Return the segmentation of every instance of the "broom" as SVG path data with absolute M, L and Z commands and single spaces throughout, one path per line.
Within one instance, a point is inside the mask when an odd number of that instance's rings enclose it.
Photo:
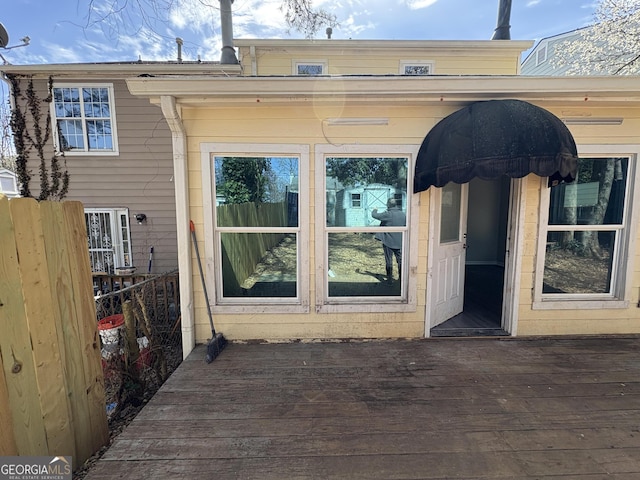
M 215 331 L 209 298 L 207 293 L 206 284 L 203 271 L 196 237 L 194 221 L 190 221 L 190 226 L 191 236 L 193 240 L 200 275 L 204 292 L 210 325 L 212 333 L 212 337 L 207 346 L 206 363 L 210 363 L 220 354 L 221 350 L 225 347 L 227 342 L 223 335 Z

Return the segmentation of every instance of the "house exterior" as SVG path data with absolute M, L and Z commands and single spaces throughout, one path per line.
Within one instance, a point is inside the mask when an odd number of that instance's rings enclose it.
M 177 268 L 177 250 L 173 165 L 171 132 L 159 107 L 129 93 L 125 79 L 131 76 L 177 73 L 188 75 L 217 75 L 221 69 L 217 63 L 175 63 L 132 62 L 128 63 L 98 64 L 31 65 L 27 66 L 3 65 L 0 69 L 4 75 L 15 78 L 23 94 L 31 78 L 38 98 L 43 99 L 48 96 L 48 79 L 52 78 L 53 100 L 50 105 L 52 123 L 56 128 L 52 141 L 46 147 L 45 158 L 62 149 L 61 141 L 66 143 L 63 160 L 70 175 L 69 192 L 65 199 L 81 201 L 85 207 L 91 263 L 95 272 L 116 273 L 117 268 L 136 266 L 136 273 L 160 273 Z M 39 194 L 38 160 L 32 150 L 28 165 L 32 177 L 31 190 L 35 197 Z
M 181 322 L 184 354 L 211 337 L 206 301 L 208 296 L 217 330 L 231 340 L 333 340 L 347 338 L 419 338 L 435 336 L 436 329 L 470 310 L 467 294 L 480 283 L 497 316 L 498 329 L 508 336 L 640 333 L 640 246 L 638 242 L 637 160 L 639 153 L 640 84 L 631 77 L 545 77 L 520 75 L 520 55 L 533 44 L 520 41 L 459 41 L 236 40 L 239 64 L 204 67 L 168 65 L 142 76 L 144 66 L 122 66 L 114 83 L 124 104 L 162 116 L 153 124 L 163 125 L 162 146 L 172 151 L 165 175 L 173 180 L 182 310 Z M 420 146 L 429 132 L 450 114 L 481 101 L 518 99 L 552 113 L 567 125 L 579 151 L 577 183 L 549 186 L 548 178 L 530 174 L 520 178 L 475 179 L 414 192 L 414 178 Z M 338 212 L 348 194 L 351 206 L 367 189 L 382 193 L 377 210 L 389 198 L 400 199 L 406 225 L 385 226 L 368 215 L 341 217 Z M 394 264 L 391 278 L 385 277 L 385 251 L 380 240 L 384 233 L 400 237 L 401 272 Z M 499 282 L 480 281 L 467 285 L 473 267 L 498 270 Z M 188 222 L 193 221 L 204 270 L 205 296 Z M 118 140 L 122 141 L 125 113 L 118 111 Z M 50 65 L 39 73 L 44 82 L 52 70 Z M 138 145 L 150 130 L 134 134 Z M 102 79 L 95 65 L 83 67 Z M 491 137 L 491 141 L 507 143 L 512 139 Z
M 311 339 L 429 337 L 435 327 L 464 311 L 465 266 L 498 266 L 503 272 L 497 296 L 500 328 L 510 336 L 640 333 L 637 209 L 634 204 L 638 152 L 638 83 L 630 78 L 579 78 L 520 77 L 519 57 L 532 43 L 512 41 L 462 42 L 379 42 L 319 40 L 237 40 L 238 54 L 243 75 L 223 78 L 161 76 L 127 78 L 129 92 L 161 106 L 172 129 L 175 169 L 183 172 L 175 186 L 181 194 L 177 206 L 178 225 L 193 219 L 205 267 L 206 285 L 217 329 L 230 339 Z M 548 179 L 533 174 L 515 179 L 475 180 L 414 193 L 412 187 L 416 156 L 426 134 L 444 117 L 472 103 L 492 99 L 518 99 L 537 105 L 565 121 L 577 143 L 582 175 L 575 187 L 548 188 Z M 384 283 L 384 255 L 375 235 L 386 230 L 376 222 L 349 223 L 329 213 L 338 203 L 338 186 L 354 189 L 366 183 L 356 167 L 363 162 L 394 174 L 394 191 L 406 196 L 406 225 L 391 229 L 402 236 L 402 273 L 394 271 L 392 283 Z M 294 223 L 254 216 L 221 216 L 216 205 L 219 191 L 229 189 L 223 168 L 236 168 L 238 158 L 284 177 L 298 177 L 299 215 Z M 181 280 L 191 282 L 194 311 L 183 311 L 182 324 L 186 349 L 211 337 L 204 297 L 194 258 L 185 248 L 190 240 L 185 229 L 178 228 Z M 611 198 L 611 211 L 592 224 L 597 205 L 592 192 L 597 172 L 615 172 L 615 188 L 597 187 Z M 257 260 L 239 262 L 251 246 L 267 240 L 265 235 L 276 236 L 289 248 L 265 250 Z M 275 188 L 265 193 L 270 208 L 284 201 Z M 597 256 L 578 250 L 597 236 Z M 275 258 L 282 261 L 278 267 L 269 267 Z M 573 222 L 567 212 L 577 213 Z

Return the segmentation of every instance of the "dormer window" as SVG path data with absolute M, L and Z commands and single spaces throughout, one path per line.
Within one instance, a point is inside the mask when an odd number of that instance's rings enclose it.
M 434 66 L 433 62 L 421 61 L 400 61 L 400 75 L 429 75 L 433 74 L 433 70 Z

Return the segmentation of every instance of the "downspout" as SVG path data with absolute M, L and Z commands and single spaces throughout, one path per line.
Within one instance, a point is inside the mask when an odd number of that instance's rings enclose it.
M 492 40 L 510 40 L 510 16 L 511 10 L 512 0 L 499 0 L 497 26 L 491 39 Z
M 181 325 L 183 357 L 184 360 L 195 346 L 195 331 L 191 250 L 189 220 L 189 190 L 187 156 L 187 142 L 185 129 L 177 109 L 175 96 L 162 95 L 160 104 L 164 116 L 172 133 L 174 180 L 176 211 L 178 257 Z
M 222 46 L 221 57 L 220 64 L 239 64 L 236 55 L 233 40 L 232 17 L 232 12 L 231 5 L 234 0 L 220 0 L 220 6 L 221 24 Z

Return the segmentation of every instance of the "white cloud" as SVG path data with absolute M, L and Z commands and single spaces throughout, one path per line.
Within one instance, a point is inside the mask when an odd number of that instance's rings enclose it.
M 526 4 L 526 6 L 527 8 L 535 6 L 541 3 L 541 0 L 529 0 Z
M 411 10 L 416 10 L 426 8 L 436 3 L 439 0 L 402 0 L 401 3 L 404 3 Z

